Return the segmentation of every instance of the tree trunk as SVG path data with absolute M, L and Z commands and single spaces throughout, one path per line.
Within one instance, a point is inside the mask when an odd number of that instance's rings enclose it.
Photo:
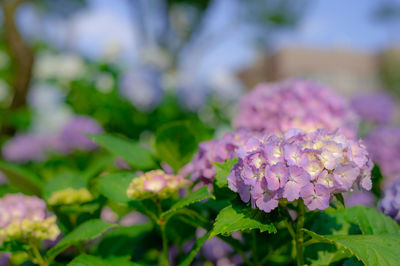
M 3 11 L 5 40 L 9 50 L 11 53 L 11 57 L 13 62 L 14 72 L 12 84 L 12 88 L 14 89 L 14 95 L 10 107 L 10 111 L 17 110 L 26 106 L 26 96 L 27 96 L 31 79 L 34 60 L 33 50 L 26 44 L 21 35 L 15 22 L 15 13 L 20 4 L 27 0 L 13 0 L 9 1 L 5 0 L 0 0 Z M 15 130 L 8 121 L 4 121 L 5 123 L 2 129 L 2 133 L 7 134 L 13 134 Z

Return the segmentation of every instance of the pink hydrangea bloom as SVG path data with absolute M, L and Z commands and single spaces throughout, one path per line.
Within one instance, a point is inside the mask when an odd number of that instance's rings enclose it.
M 356 115 L 354 114 L 344 98 L 336 94 L 328 88 L 312 82 L 304 80 L 288 80 L 280 82 L 260 84 L 253 90 L 243 97 L 239 106 L 239 111 L 233 122 L 235 127 L 255 131 L 270 133 L 284 132 L 290 129 L 295 128 L 301 129 L 308 132 L 321 128 L 332 130 L 339 128 L 340 132 L 350 138 L 355 138 L 357 130 L 358 121 Z
M 371 190 L 371 171 L 372 163 L 366 150 L 361 142 L 348 139 L 334 131 L 327 131 L 322 129 L 309 133 L 295 129 L 287 132 L 283 136 L 267 135 L 250 139 L 241 147 L 241 151 L 238 155 L 239 161 L 232 169 L 228 179 L 228 185 L 231 190 L 238 192 L 242 200 L 246 202 L 251 201 L 253 207 L 269 212 L 278 206 L 280 199 L 291 201 L 301 198 L 310 210 L 327 208 L 333 194 L 347 191 L 353 188 Z M 357 157 L 350 150 L 358 150 Z

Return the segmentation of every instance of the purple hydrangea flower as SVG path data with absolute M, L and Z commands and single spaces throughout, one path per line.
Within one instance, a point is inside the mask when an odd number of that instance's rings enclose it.
M 207 260 L 212 262 L 216 265 L 237 265 L 243 263 L 241 256 L 239 259 L 233 254 L 233 250 L 231 246 L 219 238 L 214 237 L 209 240 L 205 242 L 201 249 L 201 253 Z M 199 238 L 207 232 L 202 229 L 198 229 L 196 233 L 197 238 Z M 232 237 L 238 240 L 242 239 L 241 238 L 241 233 L 239 232 L 232 233 Z
M 47 148 L 47 141 L 45 137 L 29 133 L 19 134 L 14 137 L 7 142 L 4 146 L 2 150 L 2 154 L 4 159 L 8 161 L 22 163 L 33 161 L 40 161 L 44 160 L 47 156 L 48 149 Z
M 391 217 L 400 224 L 400 178 L 399 178 L 393 182 L 392 186 L 385 191 L 383 199 L 379 202 L 378 206 L 381 212 Z
M 345 100 L 345 99 L 331 91 L 330 89 L 310 81 L 302 80 L 288 80 L 280 82 L 260 84 L 252 91 L 242 98 L 239 108 L 239 112 L 234 121 L 234 127 L 239 128 L 268 133 L 273 133 L 284 132 L 293 128 L 298 128 L 309 132 L 321 128 L 332 130 L 339 128 L 341 133 L 346 135 L 349 138 L 355 138 L 357 130 L 357 118 Z
M 93 141 L 86 136 L 88 134 L 95 134 L 103 132 L 102 128 L 97 121 L 88 116 L 75 116 L 69 121 L 65 124 L 63 128 L 59 137 L 60 144 L 60 148 L 65 151 L 68 152 L 75 150 L 79 150 L 88 151 L 95 149 L 97 146 Z
M 385 124 L 393 120 L 396 110 L 396 104 L 392 96 L 387 93 L 383 92 L 374 92 L 358 95 L 353 98 L 351 103 L 353 108 L 358 115 L 365 121 L 381 124 Z
M 6 266 L 10 265 L 9 262 L 11 254 L 11 253 L 6 252 L 2 252 L 1 254 L 0 252 L 0 266 Z
M 365 139 L 365 144 L 374 162 L 378 164 L 382 173 L 384 177 L 383 184 L 383 188 L 389 187 L 393 181 L 400 176 L 400 127 L 388 126 L 381 126 L 376 128 L 367 135 Z
M 215 176 L 215 168 L 212 162 L 223 162 L 228 159 L 233 159 L 236 155 L 240 146 L 247 142 L 250 137 L 255 135 L 258 133 L 253 133 L 243 130 L 239 130 L 234 132 L 225 134 L 221 139 L 199 143 L 199 152 L 194 156 L 194 160 L 180 170 L 180 175 L 185 176 L 190 175 L 192 180 L 199 180 L 205 184 L 211 184 Z
M 282 136 L 268 135 L 251 138 L 241 147 L 238 154 L 239 161 L 231 170 L 228 180 L 228 185 L 231 190 L 238 192 L 242 200 L 246 202 L 250 201 L 252 206 L 269 213 L 278 206 L 280 199 L 292 201 L 302 198 L 309 210 L 322 209 L 328 208 L 331 197 L 334 193 L 345 192 L 353 188 L 371 189 L 370 174 L 372 163 L 365 148 L 361 142 L 347 139 L 335 131 L 327 131 L 322 129 L 309 133 L 295 129 L 287 132 Z M 358 151 L 357 156 L 353 155 L 352 150 Z
M 345 195 L 345 202 L 346 206 L 351 207 L 351 206 L 360 205 L 366 206 L 373 207 L 375 202 L 376 198 L 373 193 L 372 193 L 368 191 L 364 191 L 358 190 L 360 191 L 355 191 Z

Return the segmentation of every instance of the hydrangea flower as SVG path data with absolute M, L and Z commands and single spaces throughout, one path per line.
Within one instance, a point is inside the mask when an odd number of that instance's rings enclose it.
M 395 220 L 400 224 L 400 178 L 399 178 L 393 182 L 392 186 L 385 191 L 383 199 L 379 202 L 378 206 L 381 212 L 391 217 Z
M 118 223 L 122 226 L 130 226 L 138 224 L 140 224 L 148 222 L 148 218 L 142 214 L 136 211 L 129 212 L 129 213 L 121 217 L 118 216 L 110 207 L 106 206 L 102 210 L 100 215 L 101 219 L 109 223 Z
M 127 190 L 127 194 L 130 198 L 139 200 L 149 198 L 154 198 L 163 199 L 167 198 L 176 193 L 179 189 L 184 188 L 190 185 L 191 183 L 190 181 L 185 179 L 179 175 L 173 175 L 167 174 L 161 170 L 154 170 L 146 173 L 139 177 L 133 179 L 129 186 Z
M 68 188 L 66 189 L 60 190 L 52 193 L 48 201 L 49 205 L 64 205 L 79 204 L 93 200 L 93 197 L 91 193 L 85 188 L 76 189 L 72 188 Z
M 213 263 L 213 265 L 239 265 L 243 263 L 243 258 L 239 255 L 234 253 L 234 251 L 231 246 L 219 238 L 213 237 L 205 242 L 201 248 L 201 252 L 205 259 Z M 196 232 L 196 238 L 200 238 L 207 232 L 203 229 L 199 228 Z M 240 231 L 232 233 L 232 237 L 237 240 L 242 240 L 242 236 Z
M 293 129 L 280 136 L 276 135 L 266 135 L 262 137 L 250 138 L 245 145 L 241 146 L 241 150 L 238 154 L 239 162 L 234 165 L 228 178 L 228 185 L 230 189 L 238 193 L 244 202 L 251 201 L 252 207 L 256 207 L 269 213 L 278 206 L 280 200 L 284 199 L 291 202 L 301 198 L 310 210 L 327 208 L 334 193 L 345 192 L 355 187 L 370 190 L 372 185 L 370 172 L 372 167 L 372 163 L 364 146 L 360 141 L 350 140 L 334 131 L 329 131 L 322 129 L 309 133 L 297 129 Z
M 354 110 L 363 120 L 375 123 L 381 124 L 385 124 L 393 120 L 396 110 L 396 104 L 393 99 L 393 97 L 388 94 L 384 92 L 373 92 L 360 95 L 353 98 L 351 103 Z
M 4 144 L 2 151 L 2 155 L 5 160 L 13 162 L 24 163 L 32 161 L 41 161 L 45 159 L 47 155 L 47 143 L 46 139 L 42 136 L 37 135 L 29 133 L 25 133 L 23 134 L 19 134 L 14 137 Z
M 365 139 L 365 144 L 374 162 L 378 164 L 382 173 L 384 177 L 383 184 L 383 188 L 389 187 L 393 181 L 400 175 L 400 127 L 388 126 L 381 126 L 376 128 L 367 135 Z
M 60 232 L 56 224 L 56 217 L 48 213 L 46 209 L 46 205 L 44 201 L 34 196 L 26 196 L 22 194 L 8 194 L 1 198 L 0 199 L 0 223 L 0 241 L 27 240 L 39 241 L 48 240 L 55 240 L 60 233 Z
M 97 121 L 88 116 L 83 116 L 79 115 L 74 117 L 67 122 L 64 126 L 59 137 L 60 148 L 66 152 L 69 152 L 75 150 L 89 151 L 95 149 L 97 146 L 93 141 L 86 136 L 88 134 L 95 134 L 103 132 L 102 128 Z
M 355 138 L 357 130 L 357 118 L 350 108 L 345 99 L 331 91 L 330 89 L 310 81 L 302 80 L 288 80 L 280 82 L 260 84 L 253 90 L 242 98 L 239 107 L 239 111 L 234 120 L 234 127 L 267 133 L 281 133 L 293 128 L 297 128 L 309 132 L 322 128 L 329 130 L 334 130 L 339 128 L 341 133 L 350 138 Z
M 236 152 L 239 147 L 247 142 L 250 137 L 256 135 L 256 133 L 252 133 L 244 130 L 239 130 L 231 133 L 227 133 L 220 139 L 203 142 L 199 144 L 199 150 L 191 162 L 182 169 L 181 168 L 180 174 L 184 176 L 190 175 L 191 179 L 195 181 L 198 180 L 205 184 L 211 184 L 215 176 L 216 170 L 212 162 L 223 162 L 228 159 L 232 159 L 236 156 Z
M 376 200 L 376 198 L 373 193 L 369 191 L 365 191 L 359 190 L 361 191 L 355 191 L 348 194 L 344 196 L 345 203 L 347 207 L 349 207 L 357 205 L 361 205 L 366 206 L 373 207 Z

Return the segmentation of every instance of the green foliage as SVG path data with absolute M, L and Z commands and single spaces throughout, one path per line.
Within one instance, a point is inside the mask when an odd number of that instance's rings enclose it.
M 218 187 L 222 188 L 223 187 L 227 187 L 228 185 L 227 178 L 232 168 L 238 161 L 238 159 L 237 158 L 230 160 L 226 160 L 225 162 L 221 163 L 214 162 L 213 165 L 215 166 L 216 170 L 215 183 Z
M 107 134 L 98 134 L 89 136 L 100 146 L 109 151 L 116 156 L 120 157 L 132 166 L 138 169 L 144 170 L 149 169 L 155 166 L 155 163 L 150 152 L 146 149 L 142 147 L 139 143 L 122 139 L 122 138 Z
M 167 211 L 162 214 L 162 217 L 167 219 L 175 213 L 182 209 L 183 208 L 192 204 L 209 198 L 213 198 L 213 196 L 208 192 L 208 188 L 206 187 L 201 187 L 201 188 L 191 193 L 177 202 Z
M 44 187 L 44 191 L 43 195 L 46 200 L 50 199 L 51 194 L 57 191 L 62 190 L 68 188 L 72 188 L 77 189 L 86 187 L 86 183 L 84 179 L 79 176 L 75 174 L 69 173 L 65 173 L 60 175 L 59 175 L 52 179 L 47 182 Z
M 95 256 L 84 254 L 82 254 L 71 261 L 68 265 L 69 266 L 107 266 L 112 265 L 127 266 L 131 266 L 140 265 L 129 261 L 130 260 L 129 256 L 125 257 L 112 257 L 104 259 Z
M 118 227 L 105 234 L 103 238 L 98 247 L 97 253 L 102 257 L 117 256 L 128 256 L 132 254 L 135 249 L 139 249 L 143 237 L 150 233 L 154 226 L 150 223 L 145 224 L 136 225 L 125 227 Z
M 304 231 L 312 237 L 312 238 L 320 242 L 334 244 L 343 247 L 349 251 L 360 260 L 367 265 L 397 265 L 400 260 L 400 253 L 398 252 L 400 249 L 400 235 L 383 234 L 379 235 L 347 235 L 339 236 L 331 235 L 325 236 L 319 235 L 307 230 Z
M 258 229 L 262 232 L 276 233 L 277 231 L 273 223 L 269 220 L 269 215 L 262 211 L 258 209 L 253 209 L 242 203 L 237 200 L 230 205 L 224 208 L 218 215 L 215 221 L 214 226 L 210 234 L 210 238 L 219 234 L 229 234 L 233 232 L 241 230 L 241 231 L 246 230 Z
M 382 190 L 381 185 L 383 178 L 379 165 L 375 163 L 373 168 L 371 172 L 372 180 L 372 185 L 373 183 L 372 190 L 371 190 L 378 199 L 379 197 L 380 199 Z
M 93 219 L 82 224 L 76 228 L 70 233 L 57 243 L 57 245 L 52 248 L 48 251 L 47 256 L 50 261 L 67 248 L 72 245 L 74 245 L 93 239 L 99 236 L 111 228 L 116 226 L 115 225 L 107 223 L 99 219 Z
M 130 200 L 127 195 L 126 191 L 132 179 L 136 177 L 136 175 L 132 173 L 118 173 L 116 174 L 112 174 L 99 178 L 98 184 L 98 188 L 101 194 L 102 194 L 109 199 L 122 204 L 127 204 Z
M 386 234 L 400 234 L 400 228 L 398 224 L 394 220 L 387 216 L 373 209 L 363 206 L 356 206 L 351 208 L 347 209 L 346 213 L 349 221 L 358 225 L 362 233 L 366 235 L 373 234 L 371 235 Z
M 314 232 L 306 230 L 307 233 L 318 243 L 315 251 L 317 254 L 317 259 L 311 259 L 311 265 L 326 265 L 352 256 L 356 256 L 360 260 L 367 265 L 394 265 L 394 261 L 399 258 L 399 255 L 389 255 L 394 250 L 400 248 L 400 229 L 398 225 L 388 217 L 372 209 L 361 206 L 357 206 L 346 209 L 329 210 L 320 217 L 325 217 L 324 219 L 318 218 L 316 222 L 317 227 L 313 226 L 313 230 L 317 229 L 318 234 Z M 355 230 L 353 225 L 357 226 L 360 231 Z M 361 231 L 362 235 L 358 234 Z
M 86 168 L 84 172 L 83 170 L 82 177 L 86 183 L 89 183 L 90 180 L 96 176 L 108 166 L 114 162 L 114 158 L 111 156 L 104 156 L 103 158 L 97 159 Z
M 155 145 L 158 155 L 162 161 L 167 163 L 176 171 L 177 171 L 186 164 L 190 161 L 193 155 L 197 149 L 197 140 L 196 135 L 188 121 L 184 121 L 182 122 L 173 122 L 160 127 L 156 134 Z
M 2 161 L 0 161 L 0 170 L 5 174 L 11 185 L 17 188 L 23 192 L 30 195 L 41 195 L 43 186 L 43 181 L 33 173 L 15 164 L 10 163 Z

